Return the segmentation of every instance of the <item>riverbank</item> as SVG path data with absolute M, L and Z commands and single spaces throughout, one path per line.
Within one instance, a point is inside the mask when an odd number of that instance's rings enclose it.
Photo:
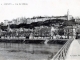
M 21 43 L 30 44 L 45 44 L 43 43 L 47 40 L 41 39 L 0 39 L 0 42 L 3 43 L 20 43 L 23 44 Z M 67 39 L 55 39 L 51 40 L 48 40 L 47 44 L 62 44 L 66 43 Z

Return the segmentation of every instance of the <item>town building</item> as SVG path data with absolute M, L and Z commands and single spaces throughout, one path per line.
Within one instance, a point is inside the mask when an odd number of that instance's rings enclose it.
M 56 33 L 58 32 L 58 28 L 53 27 L 41 26 L 39 27 L 35 27 L 34 31 L 33 29 L 33 34 L 30 35 L 33 36 L 34 39 L 56 39 L 56 35 L 58 35 Z
M 66 26 L 64 29 L 64 36 L 65 34 L 66 38 L 70 39 L 68 38 L 76 38 L 76 34 L 77 30 L 76 28 L 78 27 L 75 26 Z

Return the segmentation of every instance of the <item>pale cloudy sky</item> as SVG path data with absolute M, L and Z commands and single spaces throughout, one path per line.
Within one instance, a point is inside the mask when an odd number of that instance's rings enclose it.
M 13 20 L 11 19 L 20 17 L 24 17 L 28 18 L 26 17 L 40 16 L 56 16 L 65 15 L 66 14 L 68 9 L 69 9 L 70 15 L 75 16 L 73 17 L 79 16 L 80 18 L 80 0 L 0 0 L 0 22 L 4 21 L 5 19 L 9 20 Z M 28 5 L 16 5 L 15 3 L 19 4 L 19 3 L 23 4 L 21 3 L 25 3 Z M 9 5 L 3 5 L 6 3 L 12 3 Z M 12 5 L 13 4 L 15 5 Z

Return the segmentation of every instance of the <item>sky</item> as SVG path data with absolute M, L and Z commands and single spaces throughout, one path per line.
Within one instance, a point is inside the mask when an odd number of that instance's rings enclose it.
M 0 0 L 0 22 L 3 22 L 5 20 L 10 20 L 15 19 L 21 17 L 27 17 L 25 18 L 36 16 L 62 16 L 66 14 L 67 14 L 67 10 L 69 9 L 69 14 L 73 16 L 74 17 L 78 17 L 79 16 L 80 18 L 80 0 Z

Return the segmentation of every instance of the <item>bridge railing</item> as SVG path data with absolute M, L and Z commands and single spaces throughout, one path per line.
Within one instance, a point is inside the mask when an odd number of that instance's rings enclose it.
M 57 55 L 55 55 L 50 59 L 48 60 L 65 60 L 65 58 L 67 54 L 68 49 L 70 45 L 73 40 L 74 39 L 69 39 L 63 46 L 56 54 Z

